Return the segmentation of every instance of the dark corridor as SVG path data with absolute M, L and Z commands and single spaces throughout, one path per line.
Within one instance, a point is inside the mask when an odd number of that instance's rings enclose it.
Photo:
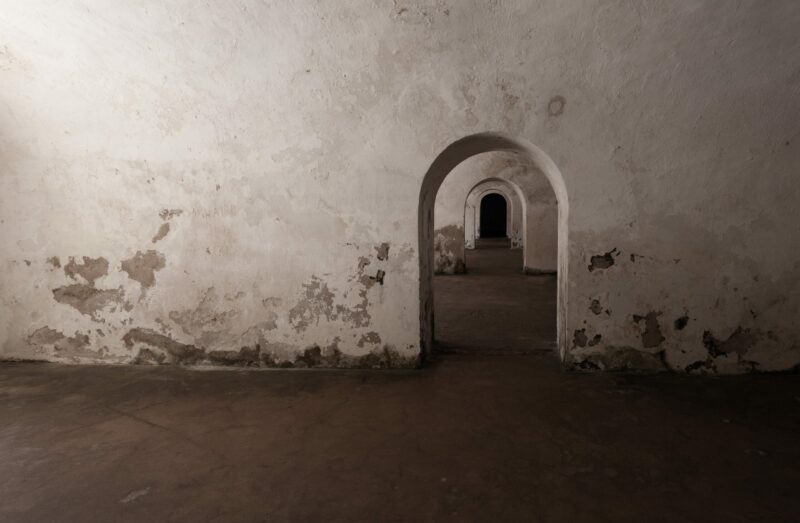
M 505 199 L 501 194 L 493 193 L 485 196 L 481 199 L 480 208 L 480 238 L 486 238 L 507 237 L 507 204 Z

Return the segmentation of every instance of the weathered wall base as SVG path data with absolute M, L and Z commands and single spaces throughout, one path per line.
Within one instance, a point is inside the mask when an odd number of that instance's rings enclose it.
M 571 331 L 570 349 L 565 360 L 566 366 L 579 369 L 610 370 L 670 371 L 692 374 L 734 374 L 777 371 L 800 372 L 800 346 L 784 339 L 780 329 L 783 319 L 775 309 L 776 282 L 762 283 L 758 275 L 747 274 L 754 268 L 734 259 L 712 275 L 704 274 L 691 258 L 706 255 L 703 248 L 683 258 L 662 257 L 643 253 L 625 244 L 607 251 L 584 256 L 583 270 L 589 276 L 584 287 L 575 294 L 575 303 L 584 307 L 582 326 Z M 634 291 L 660 273 L 671 271 L 683 266 L 686 284 L 678 287 L 652 288 L 654 297 L 666 296 L 679 306 L 644 307 Z M 691 281 L 704 281 L 710 277 L 718 280 L 717 294 L 696 293 Z M 690 240 L 706 247 L 713 241 L 706 238 Z
M 541 202 L 549 236 L 524 240 L 525 248 L 557 245 L 559 352 L 566 360 L 600 368 L 658 367 L 689 372 L 737 373 L 795 369 L 800 360 L 800 207 L 799 68 L 800 1 L 738 2 L 731 9 L 717 1 L 667 2 L 559 0 L 407 0 L 400 4 L 367 0 L 264 2 L 217 2 L 0 0 L 0 357 L 83 363 L 164 362 L 221 365 L 228 363 L 358 365 L 365 356 L 404 367 L 432 348 L 432 275 L 437 262 L 441 270 L 461 270 L 447 225 L 463 226 L 463 192 L 447 222 L 433 223 L 437 191 L 459 177 L 460 162 L 492 154 L 478 174 L 540 184 L 526 204 Z M 433 261 L 434 229 L 452 261 Z M 531 269 L 553 269 L 549 260 L 524 263 Z

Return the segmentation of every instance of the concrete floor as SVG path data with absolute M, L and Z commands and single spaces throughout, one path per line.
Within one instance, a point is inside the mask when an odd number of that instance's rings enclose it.
M 82 367 L 41 364 L 0 364 L 0 521 L 395 521 L 736 522 L 800 522 L 800 381 L 796 375 L 765 375 L 725 378 L 563 372 L 547 344 L 553 341 L 553 278 L 519 276 L 514 251 L 486 249 L 469 253 L 470 275 L 438 279 L 437 331 L 450 352 L 422 371 L 203 371 L 149 367 Z M 535 311 L 526 324 L 507 320 L 515 305 Z M 472 310 L 467 299 L 478 297 L 493 305 L 492 313 Z
M 510 250 L 508 239 L 477 239 L 476 249 L 466 251 L 467 274 L 435 277 L 434 292 L 436 338 L 441 353 L 518 353 L 545 352 L 552 356 L 556 350 L 556 275 L 526 276 L 523 272 L 523 253 L 522 249 Z M 480 299 L 480 306 L 476 306 L 476 299 Z

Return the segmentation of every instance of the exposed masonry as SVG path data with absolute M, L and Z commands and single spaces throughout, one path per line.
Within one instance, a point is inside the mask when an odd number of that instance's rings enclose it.
M 362 335 L 357 343 L 359 347 L 363 347 L 368 344 L 376 345 L 380 345 L 381 341 L 381 337 L 378 333 L 374 331 L 369 332 Z
M 764 334 L 752 331 L 751 329 L 744 329 L 740 326 L 729 336 L 723 340 L 718 339 L 709 331 L 704 331 L 703 336 L 703 343 L 711 356 L 718 356 L 733 353 L 741 356 L 747 353 L 758 341 L 760 336 L 774 337 L 773 333 L 769 333 Z
M 574 331 L 573 347 L 592 347 L 598 344 L 602 339 L 602 334 L 595 334 L 590 340 L 586 333 L 586 329 L 578 329 Z
M 269 339 L 269 333 L 277 328 L 280 317 L 274 309 L 282 304 L 282 298 L 270 297 L 261 300 L 263 318 L 245 331 L 243 338 L 259 340 L 235 349 L 209 349 L 234 334 L 227 325 L 240 314 L 239 308 L 221 309 L 224 300 L 213 287 L 208 289 L 194 309 L 169 312 L 168 317 L 191 341 L 181 341 L 169 332 L 169 324 L 157 318 L 159 328 L 133 327 L 125 331 L 120 341 L 132 352 L 126 361 L 141 364 L 161 364 L 233 366 L 260 368 L 364 367 L 372 368 L 411 367 L 418 365 L 418 358 L 403 354 L 382 341 L 380 334 L 373 330 L 360 334 L 356 346 L 371 350 L 367 355 L 347 355 L 338 347 L 342 339 L 338 336 L 328 343 L 300 348 L 294 344 Z M 640 347 L 605 344 L 603 334 L 589 327 L 574 330 L 572 344 L 575 351 L 566 362 L 576 369 L 653 371 L 669 369 L 693 373 L 719 372 L 719 361 L 733 357 L 741 369 L 752 371 L 759 370 L 759 363 L 748 356 L 761 341 L 778 342 L 776 334 L 739 326 L 726 337 L 718 337 L 708 330 L 702 332 L 702 342 L 706 355 L 679 368 L 670 363 L 664 345 L 668 338 L 659 321 L 662 311 L 631 315 L 632 324 L 639 330 Z M 299 333 L 323 322 L 342 322 L 354 328 L 368 327 L 371 321 L 369 291 L 376 283 L 382 286 L 387 272 L 374 266 L 388 262 L 390 249 L 388 241 L 374 247 L 374 257 L 358 256 L 352 281 L 357 284 L 359 301 L 347 307 L 322 277 L 314 276 L 305 284 L 299 299 L 288 311 L 288 323 Z M 93 321 L 104 322 L 104 312 L 129 311 L 135 306 L 125 300 L 124 288 L 99 288 L 97 282 L 108 275 L 110 264 L 105 258 L 84 256 L 79 259 L 71 257 L 62 271 L 67 280 L 85 281 L 53 288 L 53 300 L 73 308 Z M 43 325 L 27 335 L 27 343 L 39 351 L 49 351 L 61 361 L 94 362 L 108 360 L 110 353 L 107 343 L 97 341 L 106 336 L 101 329 L 78 331 L 70 335 Z M 137 252 L 136 256 L 120 263 L 120 270 L 144 287 L 156 285 L 155 271 L 164 266 L 165 259 L 155 251 Z M 604 254 L 593 256 L 591 261 L 596 270 L 614 266 L 620 252 L 616 248 Z M 588 307 L 593 316 L 611 316 L 598 298 L 592 298 Z M 689 314 L 683 313 L 672 322 L 673 333 L 684 331 L 690 323 Z M 53 255 L 45 261 L 54 269 L 61 268 L 59 257 Z M 645 260 L 656 263 L 656 259 L 638 254 L 629 263 Z M 240 292 L 226 300 L 237 300 L 246 293 Z
M 132 349 L 141 345 L 141 349 L 136 356 L 135 363 L 154 363 L 161 364 L 165 363 L 196 364 L 206 357 L 206 351 L 191 345 L 178 342 L 151 329 L 141 328 L 133 328 L 122 337 L 126 347 Z
M 379 268 L 376 272 L 375 276 L 370 276 L 370 278 L 381 285 L 385 284 L 384 283 L 384 279 L 386 274 L 384 270 L 380 269 Z
M 110 305 L 121 304 L 124 297 L 124 293 L 122 288 L 116 289 L 98 289 L 90 285 L 84 284 L 74 284 L 56 288 L 52 291 L 55 301 L 73 307 L 81 313 L 97 319 L 100 311 Z
M 144 290 L 156 284 L 155 273 L 165 267 L 165 258 L 163 254 L 153 250 L 149 250 L 145 252 L 137 251 L 133 257 L 122 261 L 121 266 L 121 270 L 127 273 L 128 277 L 138 282 Z
M 300 348 L 295 344 L 269 339 L 269 333 L 277 328 L 280 317 L 274 309 L 282 304 L 282 298 L 270 297 L 261 300 L 263 318 L 245 331 L 243 338 L 259 340 L 235 349 L 209 349 L 234 335 L 228 325 L 242 313 L 238 308 L 221 309 L 225 301 L 240 299 L 246 293 L 240 292 L 224 300 L 211 286 L 194 309 L 168 312 L 169 323 L 156 319 L 159 328 L 133 327 L 125 331 L 121 342 L 132 352 L 127 361 L 140 364 L 163 364 L 262 367 L 267 368 L 354 367 L 384 368 L 417 366 L 418 358 L 403 354 L 382 341 L 380 334 L 373 330 L 359 334 L 356 347 L 371 349 L 368 355 L 347 355 L 338 347 L 342 340 L 338 336 L 328 343 Z M 659 322 L 662 312 L 651 311 L 644 314 L 633 314 L 630 318 L 639 331 L 640 347 L 605 344 L 603 334 L 589 327 L 574 330 L 572 344 L 576 352 L 566 360 L 573 368 L 604 370 L 680 370 L 691 373 L 718 372 L 719 359 L 734 357 L 740 368 L 752 371 L 759 368 L 759 362 L 749 359 L 748 353 L 764 340 L 777 342 L 777 335 L 739 326 L 724 339 L 707 330 L 702 333 L 702 344 L 708 354 L 679 368 L 669 363 L 664 345 L 668 338 Z M 371 321 L 369 290 L 376 284 L 383 285 L 387 271 L 374 265 L 387 263 L 391 244 L 384 242 L 374 247 L 374 257 L 358 256 L 352 281 L 357 284 L 358 302 L 346 306 L 323 278 L 314 275 L 305 285 L 299 299 L 288 311 L 288 322 L 299 334 L 323 322 L 341 322 L 354 328 L 368 327 Z M 108 275 L 110 264 L 104 257 L 71 257 L 62 270 L 68 280 L 86 281 L 56 287 L 53 291 L 54 300 L 75 309 L 95 321 L 103 321 L 103 312 L 130 311 L 134 306 L 126 301 L 123 287 L 112 289 L 97 288 L 97 282 Z M 109 356 L 108 345 L 97 342 L 106 335 L 101 329 L 78 331 L 71 335 L 43 325 L 27 336 L 27 343 L 39 350 L 49 351 L 62 361 L 105 361 Z M 139 252 L 120 264 L 120 270 L 144 287 L 156 285 L 155 272 L 165 265 L 165 258 L 155 251 Z M 616 248 L 604 254 L 592 256 L 590 271 L 612 267 L 621 252 Z M 592 298 L 588 308 L 594 316 L 609 317 L 611 313 L 598 298 Z M 685 331 L 691 320 L 685 312 L 672 322 L 673 332 Z M 170 325 L 176 325 L 191 341 L 184 342 L 170 334 Z M 58 256 L 52 256 L 45 261 L 55 269 L 61 266 Z M 646 260 L 656 263 L 652 257 L 637 255 L 629 261 Z
M 156 234 L 151 241 L 152 243 L 156 243 L 166 237 L 170 230 L 170 223 L 164 223 L 160 225 L 160 226 Z
M 405 368 L 418 366 L 417 358 L 402 355 L 388 344 L 359 356 L 346 355 L 339 349 L 337 340 L 324 347 L 314 345 L 291 357 L 257 344 L 237 350 L 215 350 L 209 351 L 190 344 L 182 343 L 150 329 L 134 328 L 127 332 L 123 339 L 126 347 L 137 352 L 133 363 L 157 365 L 169 364 L 186 365 L 210 365 L 271 368 Z
M 390 266 L 390 242 L 384 242 L 374 247 L 373 257 L 359 255 L 351 280 L 354 287 L 341 294 L 334 291 L 324 279 L 314 275 L 303 287 L 303 291 L 284 319 L 278 314 L 284 299 L 277 297 L 267 297 L 260 300 L 259 320 L 237 337 L 243 340 L 252 340 L 236 349 L 216 348 L 236 335 L 232 325 L 245 313 L 235 304 L 247 295 L 243 291 L 222 297 L 213 286 L 208 288 L 193 309 L 169 311 L 166 319 L 156 318 L 157 328 L 133 326 L 125 329 L 120 341 L 129 352 L 128 357 L 111 357 L 106 342 L 99 341 L 107 336 L 102 329 L 89 330 L 69 336 L 48 326 L 39 327 L 27 337 L 27 343 L 43 354 L 49 351 L 60 360 L 78 362 L 126 361 L 139 364 L 206 366 L 237 366 L 259 368 L 289 368 L 348 367 L 375 368 L 414 367 L 418 365 L 418 355 L 400 352 L 389 343 L 384 343 L 380 334 L 372 329 L 357 336 L 355 345 L 366 352 L 356 355 L 348 354 L 340 348 L 343 339 L 337 335 L 329 342 L 300 348 L 296 344 L 272 339 L 272 334 L 284 320 L 299 334 L 327 323 L 340 323 L 352 329 L 370 327 L 371 288 L 384 286 Z M 87 282 L 66 285 L 53 290 L 54 299 L 90 317 L 93 322 L 107 323 L 103 313 L 130 312 L 138 306 L 125 300 L 124 288 L 104 289 L 94 287 L 97 280 L 108 275 L 110 264 L 105 258 L 84 257 L 81 264 L 72 258 L 63 271 L 68 279 L 81 279 Z M 166 267 L 166 257 L 155 251 L 137 251 L 136 255 L 120 263 L 119 270 L 144 288 L 156 288 L 155 272 Z M 407 249 L 401 249 L 397 256 L 397 263 L 406 263 L 411 256 Z M 162 213 L 167 218 L 180 214 L 173 210 L 171 214 Z M 181 331 L 177 336 L 173 325 Z
M 597 299 L 593 299 L 590 304 L 589 309 L 593 314 L 598 315 L 602 313 L 603 312 L 603 308 L 599 300 Z
M 82 358 L 102 358 L 107 351 L 104 347 L 97 351 L 90 349 L 90 338 L 87 334 L 78 332 L 74 335 L 69 337 L 59 331 L 46 327 L 41 327 L 33 332 L 27 339 L 28 343 L 35 346 L 50 346 L 60 357 L 79 360 Z
M 718 336 L 713 331 L 699 329 L 685 308 L 676 315 L 667 328 L 659 321 L 666 314 L 662 311 L 652 310 L 644 314 L 638 313 L 631 314 L 628 318 L 638 334 L 638 344 L 620 345 L 606 342 L 604 335 L 613 316 L 612 311 L 604 307 L 600 298 L 590 298 L 588 308 L 594 319 L 584 321 L 585 326 L 573 331 L 571 345 L 574 349 L 565 360 L 569 367 L 585 370 L 620 370 L 657 371 L 666 370 L 690 373 L 717 373 L 752 372 L 761 370 L 763 364 L 759 360 L 763 358 L 758 352 L 781 346 L 781 339 L 772 331 L 763 331 L 753 327 L 737 326 L 725 336 Z M 640 264 L 675 266 L 680 263 L 681 259 L 671 258 L 662 261 L 654 257 L 640 254 L 632 255 L 620 264 L 620 249 L 613 249 L 606 253 L 591 257 L 590 271 L 602 274 L 602 270 L 615 266 L 620 267 L 609 274 L 621 278 L 633 276 Z M 683 347 L 698 347 L 703 349 L 700 354 Z M 750 308 L 750 317 L 755 321 L 759 315 Z M 800 369 L 800 364 L 795 361 L 791 368 Z M 717 299 L 715 306 L 720 306 Z
M 312 322 L 318 323 L 322 317 L 329 321 L 337 318 L 337 310 L 334 303 L 335 295 L 329 289 L 326 283 L 321 280 L 316 276 L 312 276 L 311 281 L 303 285 L 304 289 L 304 297 L 294 307 L 289 310 L 289 321 L 296 331 L 300 331 L 306 329 Z
M 642 345 L 645 348 L 652 348 L 657 347 L 666 339 L 662 334 L 658 320 L 658 316 L 662 314 L 659 312 L 648 312 L 645 316 L 633 315 L 633 319 L 636 324 L 644 321 L 645 328 L 641 335 Z
M 289 311 L 289 322 L 297 332 L 306 330 L 312 324 L 319 324 L 322 319 L 328 322 L 340 320 L 354 328 L 369 326 L 371 321 L 370 308 L 370 290 L 376 283 L 383 286 L 386 273 L 383 269 L 375 269 L 374 275 L 368 272 L 368 268 L 371 263 L 366 257 L 359 257 L 356 275 L 352 279 L 357 285 L 357 293 L 359 300 L 355 305 L 347 305 L 343 303 L 337 303 L 337 295 L 330 290 L 327 283 L 317 276 L 313 276 L 308 283 L 303 284 L 304 290 L 302 297 Z M 378 260 L 386 260 L 388 256 L 388 243 L 384 243 L 381 247 L 376 249 Z
M 82 277 L 88 284 L 93 286 L 95 281 L 108 273 L 109 263 L 105 258 L 100 257 L 95 259 L 84 256 L 81 264 L 77 263 L 73 257 L 70 257 L 69 263 L 64 268 L 64 273 L 72 279 L 78 279 L 78 276 Z M 58 257 L 53 257 L 56 263 L 53 263 L 54 266 L 59 266 Z
M 595 255 L 591 256 L 590 262 L 588 269 L 590 272 L 596 270 L 608 269 L 615 264 L 615 257 L 620 254 L 616 248 L 612 249 L 612 250 L 601 255 Z
M 203 346 L 213 345 L 231 335 L 230 322 L 243 312 L 234 307 L 225 308 L 224 301 L 218 294 L 215 288 L 211 287 L 205 291 L 199 302 L 194 308 L 180 311 L 174 310 L 168 313 L 169 318 L 183 333 L 192 337 L 195 342 Z M 268 330 L 274 322 L 274 313 L 268 310 L 265 314 L 265 319 L 253 327 Z
M 707 356 L 686 366 L 684 370 L 691 373 L 715 373 L 719 371 L 719 362 L 723 362 L 733 358 L 739 368 L 752 372 L 760 370 L 760 365 L 758 361 L 754 360 L 750 354 L 760 343 L 776 343 L 780 341 L 772 331 L 764 332 L 739 326 L 725 339 L 718 339 L 711 331 L 704 331 L 702 335 L 702 342 L 707 351 Z M 794 370 L 800 370 L 800 365 L 795 365 Z
M 377 259 L 382 261 L 388 259 L 390 244 L 387 242 L 382 242 L 379 246 L 375 247 L 377 254 Z
M 99 322 L 101 311 L 107 308 L 115 310 L 119 307 L 130 310 L 130 304 L 124 301 L 124 292 L 122 287 L 114 289 L 106 289 L 96 288 L 95 282 L 108 274 L 109 262 L 103 257 L 94 258 L 83 256 L 82 263 L 78 263 L 72 256 L 64 267 L 64 274 L 72 280 L 82 279 L 88 283 L 78 283 L 61 286 L 52 290 L 53 297 L 56 302 L 72 307 L 81 313 L 90 317 Z M 55 268 L 60 267 L 59 257 L 53 256 L 47 260 Z

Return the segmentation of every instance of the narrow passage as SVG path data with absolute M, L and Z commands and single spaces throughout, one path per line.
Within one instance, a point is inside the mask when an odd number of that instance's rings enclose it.
M 438 276 L 434 277 L 435 322 L 437 350 L 444 353 L 524 353 L 556 350 L 556 275 L 525 275 L 522 271 L 522 250 L 511 250 L 507 238 L 478 239 L 475 249 L 467 252 L 467 274 Z

